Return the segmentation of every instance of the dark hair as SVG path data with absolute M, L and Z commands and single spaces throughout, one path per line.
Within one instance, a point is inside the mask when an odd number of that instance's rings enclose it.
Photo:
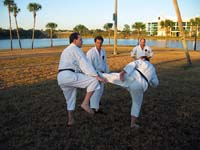
M 95 37 L 94 42 L 96 42 L 96 40 L 101 40 L 103 44 L 103 42 L 104 40 L 102 36 L 99 35 Z
M 73 32 L 70 36 L 69 38 L 70 44 L 76 39 L 78 39 L 78 35 L 81 35 L 77 32 Z
M 141 38 L 140 41 L 141 43 L 141 40 L 145 40 L 143 41 L 146 42 L 146 39 L 145 38 Z

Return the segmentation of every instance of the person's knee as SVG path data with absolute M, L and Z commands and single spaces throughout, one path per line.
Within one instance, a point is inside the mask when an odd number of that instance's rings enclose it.
M 100 89 L 100 85 L 98 80 L 95 78 L 93 78 L 87 88 L 87 92 L 95 91 L 96 90 Z

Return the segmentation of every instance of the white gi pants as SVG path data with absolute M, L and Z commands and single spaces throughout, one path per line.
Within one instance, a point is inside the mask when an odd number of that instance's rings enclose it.
M 114 73 L 106 74 L 108 73 L 103 73 L 103 77 L 107 79 L 108 81 L 109 82 L 116 85 L 119 85 L 126 88 L 129 92 L 131 96 L 132 100 L 131 112 L 131 116 L 133 116 L 138 117 L 140 112 L 141 107 L 143 100 L 144 89 L 144 85 L 142 84 L 146 84 L 144 80 L 145 79 L 140 78 L 138 79 L 133 76 L 134 77 L 126 76 L 125 77 L 125 81 L 121 81 L 119 75 L 119 73 Z
M 98 80 L 94 77 L 88 76 L 84 74 L 80 73 L 76 73 L 71 71 L 65 70 L 67 71 L 63 71 L 59 73 L 58 72 L 57 81 L 58 79 L 58 84 L 61 88 L 63 92 L 64 96 L 66 100 L 67 106 L 67 110 L 75 110 L 76 99 L 77 89 L 78 88 L 87 88 L 87 92 L 89 92 L 97 90 L 100 88 Z
M 141 107 L 143 100 L 143 94 L 144 92 L 142 84 L 137 80 L 135 80 L 132 82 L 131 83 L 128 88 L 127 88 L 131 96 L 132 100 L 131 112 L 131 116 L 133 116 L 138 117 L 141 109 Z
M 99 109 L 99 105 L 101 98 L 103 94 L 104 88 L 104 83 L 100 83 L 100 89 L 96 90 L 95 91 L 90 100 L 90 108 Z

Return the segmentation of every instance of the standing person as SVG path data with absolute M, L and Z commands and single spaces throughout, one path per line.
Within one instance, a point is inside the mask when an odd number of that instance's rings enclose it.
M 103 74 L 103 75 L 108 81 L 109 82 L 127 88 L 130 93 L 132 99 L 131 114 L 131 128 L 138 128 L 139 126 L 140 125 L 136 124 L 136 120 L 139 116 L 140 111 L 143 100 L 143 96 L 148 87 L 148 85 L 151 85 L 153 87 L 157 87 L 159 83 L 157 76 L 156 71 L 154 67 L 148 60 L 147 56 L 141 56 L 140 59 L 137 60 L 132 62 L 125 66 L 123 70 L 119 73 Z
M 102 73 L 109 73 L 109 69 L 108 67 L 106 55 L 106 51 L 102 48 L 102 45 L 104 40 L 102 36 L 96 36 L 94 40 L 95 44 L 95 47 L 91 48 L 87 53 L 87 57 L 93 66 L 97 73 L 101 76 L 102 76 Z M 94 109 L 96 113 L 99 112 L 99 106 L 100 100 L 103 94 L 104 88 L 104 83 L 100 83 L 100 89 L 96 90 L 95 91 L 90 100 L 90 108 Z
M 64 49 L 61 55 L 58 70 L 58 77 L 57 75 L 58 84 L 61 88 L 65 97 L 67 105 L 68 117 L 68 121 L 67 125 L 69 126 L 75 123 L 74 122 L 73 112 L 75 109 L 76 100 L 77 88 L 86 88 L 87 92 L 81 106 L 82 109 L 91 114 L 95 113 L 90 109 L 89 104 L 90 99 L 95 90 L 99 89 L 100 88 L 98 80 L 104 82 L 105 80 L 99 76 L 98 75 L 90 63 L 81 49 L 82 45 L 82 39 L 80 34 L 75 32 L 71 34 L 69 38 L 70 44 L 68 47 Z
M 148 46 L 144 44 L 146 44 L 146 40 L 143 38 L 141 39 L 140 40 L 140 44 L 134 48 L 133 49 L 131 52 L 131 57 L 135 58 L 136 60 L 140 58 L 142 55 L 147 56 L 149 60 L 153 57 L 153 52 L 151 48 Z

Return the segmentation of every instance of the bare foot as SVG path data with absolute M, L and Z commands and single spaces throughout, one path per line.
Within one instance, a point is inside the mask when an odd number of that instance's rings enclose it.
M 71 120 L 68 120 L 67 126 L 70 127 L 73 125 L 74 125 L 75 122 L 74 119 L 69 119 Z
M 94 111 L 88 106 L 90 105 L 86 105 L 82 103 L 81 106 L 82 110 L 83 109 L 90 114 L 94 114 Z
M 137 129 L 141 127 L 137 124 L 135 123 L 133 124 L 131 124 L 131 128 Z

